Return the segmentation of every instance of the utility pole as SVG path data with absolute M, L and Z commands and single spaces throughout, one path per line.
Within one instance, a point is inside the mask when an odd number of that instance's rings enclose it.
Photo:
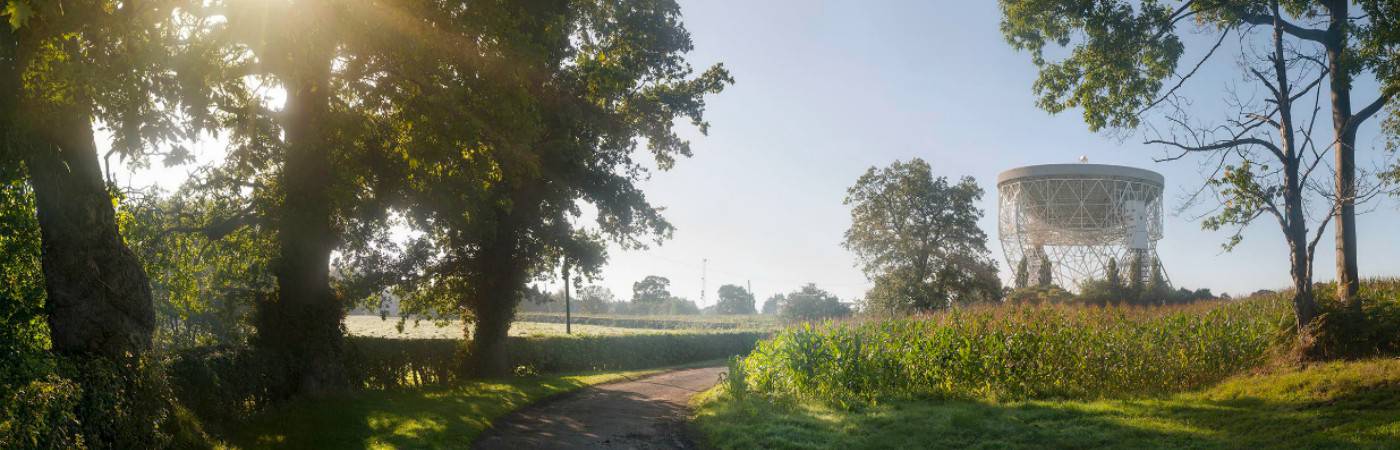
M 571 334 L 571 310 L 570 291 L 569 268 L 567 259 L 563 259 L 562 268 L 564 290 L 566 321 L 566 334 Z
M 758 310 L 760 310 L 762 306 L 758 303 L 757 298 L 752 289 L 751 280 L 746 280 L 746 289 L 748 294 L 754 302 L 755 312 L 762 312 Z

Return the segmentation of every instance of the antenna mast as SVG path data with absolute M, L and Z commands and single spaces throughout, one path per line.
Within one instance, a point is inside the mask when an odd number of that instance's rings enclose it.
M 704 258 L 702 261 L 701 291 L 700 296 L 700 305 L 706 305 L 706 285 L 707 265 L 708 259 Z

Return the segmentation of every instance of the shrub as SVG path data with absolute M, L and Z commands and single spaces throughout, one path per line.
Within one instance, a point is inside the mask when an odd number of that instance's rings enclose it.
M 0 448 L 154 448 L 208 446 L 208 439 L 200 425 L 178 405 L 159 365 L 148 359 L 113 361 L 97 358 L 54 358 L 51 372 L 31 380 L 8 393 L 0 407 Z
M 572 324 L 594 325 L 621 328 L 664 330 L 724 330 L 747 329 L 765 329 L 774 327 L 776 322 L 771 319 L 754 315 L 746 316 L 673 316 L 669 315 L 653 316 L 582 315 L 574 314 L 571 318 Z M 564 323 L 566 319 L 563 314 L 549 313 L 521 313 L 517 315 L 517 322 Z
M 1074 299 L 1074 295 L 1063 289 L 1058 286 L 1052 285 L 1047 286 L 1034 286 L 1013 290 L 1006 294 L 1004 301 L 1007 303 L 1032 305 L 1070 302 Z
M 1250 301 L 1166 308 L 1089 308 L 1060 305 L 1024 307 L 1007 306 L 964 309 L 926 317 L 874 322 L 806 325 L 790 328 L 763 342 L 743 362 L 749 390 L 765 394 L 822 400 L 848 405 L 894 398 L 926 397 L 980 399 L 1087 398 L 1155 395 L 1203 386 L 1265 362 L 1277 343 L 1287 338 L 1291 316 L 1287 302 L 1275 297 Z
M 650 334 L 643 335 L 510 337 L 507 342 L 510 366 L 524 372 L 544 374 L 566 372 L 643 369 L 723 358 L 747 353 L 770 333 L 755 331 L 738 332 Z M 446 339 L 397 339 L 356 337 L 350 339 L 353 349 L 352 372 L 360 374 L 362 386 L 369 388 L 389 388 L 407 385 L 444 383 L 462 378 L 462 361 L 468 361 L 462 341 Z
M 1400 354 L 1400 279 L 1380 279 L 1363 282 L 1359 293 L 1361 309 L 1357 310 L 1348 309 L 1335 298 L 1334 283 L 1321 284 L 1314 289 L 1321 312 L 1317 328 L 1315 345 L 1305 357 L 1316 360 L 1361 358 Z

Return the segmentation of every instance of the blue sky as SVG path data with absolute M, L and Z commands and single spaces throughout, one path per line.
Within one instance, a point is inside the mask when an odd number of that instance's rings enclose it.
M 1004 279 L 1010 279 L 995 230 L 997 172 L 1020 165 L 1074 162 L 1083 154 L 1092 162 L 1143 167 L 1165 174 L 1168 213 L 1179 208 L 1185 195 L 1201 184 L 1199 159 L 1156 164 L 1164 149 L 1143 145 L 1141 135 L 1115 136 L 1089 133 L 1076 110 L 1053 116 L 1034 107 L 1031 85 L 1036 73 L 1027 55 L 1013 51 L 1001 38 L 997 2 L 750 0 L 681 0 L 684 18 L 697 47 L 690 57 L 698 69 L 723 61 L 738 83 L 708 101 L 709 137 L 687 129 L 695 155 L 642 184 L 649 197 L 678 229 L 671 240 L 645 251 L 610 250 L 611 261 L 596 282 L 629 299 L 632 283 L 652 273 L 672 279 L 672 293 L 699 301 L 703 259 L 708 259 L 706 304 L 713 304 L 719 285 L 750 282 L 759 300 L 811 281 L 849 301 L 863 295 L 870 285 L 840 241 L 849 223 L 848 208 L 842 204 L 846 189 L 868 168 L 917 157 L 928 161 L 938 176 L 974 176 L 987 193 L 980 206 L 987 214 L 981 222 Z M 1193 218 L 1205 210 L 1198 208 L 1166 218 L 1166 236 L 1157 248 L 1173 284 L 1236 294 L 1288 285 L 1287 252 L 1276 224 L 1268 217 L 1249 228 L 1244 242 L 1229 254 L 1221 251 L 1227 232 L 1205 232 Z M 1400 275 L 1399 201 L 1385 197 L 1367 206 L 1359 221 L 1361 275 Z M 1228 86 L 1249 86 L 1240 76 L 1231 42 L 1188 86 L 1188 94 L 1199 99 L 1195 109 L 1204 117 L 1222 116 L 1221 94 Z M 1360 131 L 1358 166 L 1375 167 L 1387 160 L 1374 120 Z M 157 183 L 169 189 L 179 185 L 193 166 L 123 172 L 135 184 Z M 1330 229 L 1316 254 L 1316 280 L 1333 279 Z M 208 139 L 200 145 L 200 163 L 218 161 L 223 143 Z M 1362 81 L 1355 90 L 1353 104 L 1369 103 L 1377 91 L 1374 82 Z M 1188 60 L 1210 42 L 1188 35 Z M 269 103 L 280 103 L 280 92 L 269 90 Z
M 1011 50 L 998 31 L 999 12 L 994 1 L 948 2 L 906 1 L 859 2 L 682 0 L 684 18 L 697 46 L 692 58 L 697 67 L 723 61 L 738 83 L 709 101 L 710 136 L 693 135 L 694 157 L 648 180 L 644 188 L 678 229 L 671 241 L 647 251 L 612 251 L 612 261 L 599 281 L 623 297 L 629 296 L 631 283 L 650 273 L 670 277 L 675 294 L 699 300 L 702 259 L 708 259 L 708 303 L 712 303 L 719 284 L 751 282 L 760 299 L 810 281 L 847 299 L 861 296 L 870 285 L 840 242 L 850 220 L 842 201 L 846 190 L 865 169 L 915 157 L 926 159 L 940 176 L 974 176 L 988 193 L 980 206 L 988 213 L 981 223 L 1005 279 L 1008 273 L 995 232 L 995 175 L 1019 164 L 1069 163 L 1086 154 L 1091 162 L 1140 166 L 1166 175 L 1169 212 L 1202 181 L 1198 160 L 1152 163 L 1164 150 L 1143 144 L 1139 135 L 1122 138 L 1089 132 L 1076 110 L 1053 116 L 1034 107 L 1031 85 L 1036 73 L 1027 55 Z M 1288 286 L 1287 253 L 1276 224 L 1268 218 L 1250 228 L 1243 243 L 1229 254 L 1221 251 L 1226 232 L 1205 232 L 1192 218 L 1203 209 L 1168 217 L 1159 252 L 1174 284 L 1237 293 Z M 1400 220 L 1395 199 L 1384 198 L 1359 219 L 1362 276 L 1400 274 L 1400 244 L 1393 229 Z M 1226 86 L 1238 81 L 1234 58 L 1228 54 L 1207 66 L 1191 86 L 1203 99 L 1218 99 Z M 1373 121 L 1361 132 L 1359 166 L 1378 164 L 1385 156 Z M 1333 278 L 1330 229 L 1317 254 L 1316 279 Z M 1353 103 L 1368 103 L 1376 92 L 1373 84 L 1361 83 Z M 1202 101 L 1203 112 L 1219 115 L 1226 110 Z M 1201 43 L 1199 37 L 1188 37 L 1188 46 Z

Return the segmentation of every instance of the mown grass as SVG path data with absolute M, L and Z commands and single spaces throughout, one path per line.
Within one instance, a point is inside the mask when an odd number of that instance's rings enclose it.
M 649 375 L 664 369 L 654 369 L 487 380 L 475 380 L 445 385 L 385 390 L 361 391 L 324 398 L 299 400 L 259 414 L 223 438 L 222 448 L 233 449 L 277 448 L 288 449 L 365 448 L 370 449 L 419 448 L 469 448 L 472 441 L 497 418 L 534 402 L 590 385 Z
M 1400 359 L 1374 359 L 1315 365 L 1301 370 L 1281 369 L 1273 373 L 1233 377 L 1213 387 L 1158 398 L 1011 402 L 899 400 L 847 409 L 821 401 L 750 395 L 737 399 L 717 388 L 698 399 L 697 425 L 712 447 L 723 449 L 926 448 L 1258 448 L 1400 448 Z

